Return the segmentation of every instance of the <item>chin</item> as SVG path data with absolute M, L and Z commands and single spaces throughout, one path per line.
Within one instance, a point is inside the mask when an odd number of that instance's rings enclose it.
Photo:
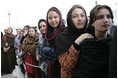
M 81 26 L 77 27 L 77 29 L 83 29 L 85 27 L 79 27 Z

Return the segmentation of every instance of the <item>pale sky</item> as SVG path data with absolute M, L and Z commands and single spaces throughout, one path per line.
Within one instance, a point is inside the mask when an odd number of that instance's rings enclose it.
M 2 29 L 8 28 L 9 24 L 8 16 L 8 12 L 12 13 L 11 14 L 10 19 L 10 23 L 11 27 L 15 28 L 13 29 L 20 28 L 22 29 L 25 25 L 36 26 L 37 26 L 37 24 L 40 18 L 41 19 L 46 19 L 46 15 L 49 8 L 53 7 L 57 7 L 61 12 L 62 14 L 62 18 L 66 20 L 66 16 L 69 10 L 73 5 L 78 4 L 82 5 L 85 9 L 87 13 L 88 16 L 90 11 L 95 5 L 95 2 L 96 0 L 4 0 L 0 0 L 0 27 L 2 32 L 4 30 Z M 98 1 L 98 4 L 104 4 L 108 5 L 112 8 L 113 12 L 115 10 L 117 10 L 117 0 L 98 0 L 96 1 Z M 15 34 L 15 29 L 14 32 Z

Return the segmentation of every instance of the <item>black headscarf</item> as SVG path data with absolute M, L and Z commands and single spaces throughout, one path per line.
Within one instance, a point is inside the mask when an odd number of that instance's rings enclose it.
M 45 36 L 46 40 L 48 40 L 49 44 L 53 47 L 54 46 L 55 38 L 57 35 L 63 31 L 64 31 L 65 27 L 64 23 L 62 21 L 62 17 L 60 11 L 55 7 L 53 7 L 49 9 L 47 13 L 46 27 L 46 31 Z M 57 29 L 55 33 L 53 34 L 55 35 L 52 35 L 54 30 L 54 28 L 50 26 L 50 24 L 48 22 L 48 14 L 50 11 L 54 11 L 59 15 L 60 19 L 59 26 L 58 24 Z
M 69 11 L 67 15 L 67 24 L 68 28 L 67 26 L 67 31 L 65 31 L 58 35 L 58 37 L 56 39 L 55 48 L 55 52 L 57 57 L 61 54 L 68 51 L 69 48 L 80 35 L 85 32 L 88 20 L 87 19 L 86 11 L 85 10 L 82 6 L 78 5 L 74 5 Z M 77 29 L 73 23 L 72 20 L 72 15 L 71 17 L 72 13 L 72 12 L 75 8 L 79 8 L 83 10 L 85 13 L 86 19 L 86 23 L 84 28 L 82 29 Z

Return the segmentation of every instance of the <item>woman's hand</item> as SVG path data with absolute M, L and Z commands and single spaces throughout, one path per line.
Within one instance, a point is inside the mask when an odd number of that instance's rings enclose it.
M 7 48 L 3 47 L 5 48 L 3 48 L 4 52 L 7 52 Z
M 36 57 L 37 61 L 41 62 L 41 56 L 39 55 Z
M 93 38 L 93 36 L 91 34 L 87 33 L 80 35 L 75 41 L 75 43 L 79 45 L 84 39 L 89 38 Z

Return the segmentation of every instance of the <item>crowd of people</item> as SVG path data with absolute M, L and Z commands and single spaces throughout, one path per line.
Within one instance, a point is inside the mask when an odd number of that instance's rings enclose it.
M 5 74 L 12 73 L 15 68 L 15 65 L 19 65 L 23 74 L 27 74 L 27 78 L 117 78 L 117 26 L 113 24 L 113 14 L 111 8 L 107 5 L 97 5 L 90 11 L 89 20 L 85 10 L 81 5 L 73 5 L 71 9 L 68 11 L 67 16 L 67 27 L 61 13 L 56 7 L 52 7 L 47 11 L 46 20 L 44 19 L 40 19 L 38 23 L 38 28 L 27 25 L 22 29 L 16 29 L 17 33 L 18 34 L 14 36 L 12 27 L 8 27 L 10 28 L 4 30 L 5 34 L 3 35 L 1 31 L 1 74 Z M 39 29 L 40 33 L 37 33 Z

